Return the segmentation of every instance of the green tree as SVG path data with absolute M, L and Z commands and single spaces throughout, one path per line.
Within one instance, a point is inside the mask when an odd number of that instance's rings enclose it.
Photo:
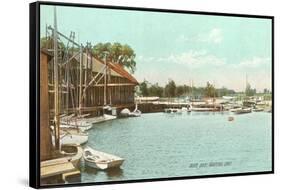
M 109 61 L 120 64 L 124 67 L 125 67 L 132 73 L 134 73 L 136 68 L 136 64 L 135 60 L 136 54 L 135 54 L 133 49 L 128 45 L 126 44 L 123 45 L 117 42 L 112 44 L 110 43 L 99 43 L 94 46 L 93 47 L 92 51 L 94 56 L 100 59 L 103 59 L 106 53 L 108 54 L 107 59 Z
M 216 97 L 217 95 L 217 94 L 216 90 L 213 85 L 208 82 L 207 83 L 207 84 L 205 88 L 205 96 L 208 97 Z
M 145 79 L 143 82 L 139 84 L 139 89 L 141 93 L 142 96 L 148 96 L 148 91 L 147 82 Z
M 271 93 L 270 92 L 266 87 L 263 91 L 264 95 L 265 94 Z
M 52 49 L 53 47 L 53 38 L 49 37 L 42 37 L 40 41 L 40 47 L 43 48 Z M 64 43 L 59 41 L 58 43 L 58 47 L 59 49 L 63 49 L 63 51 L 66 47 Z
M 176 86 L 175 82 L 171 79 L 169 79 L 169 81 L 167 85 L 165 87 L 165 96 L 168 97 L 175 97 L 176 95 Z
M 163 95 L 163 91 L 164 91 L 162 86 L 161 88 L 158 84 L 158 83 L 151 85 L 148 89 L 149 93 L 148 91 L 149 96 L 155 96 L 162 97 Z
M 185 89 L 184 86 L 180 85 L 181 86 L 177 86 L 176 91 L 176 96 L 180 96 L 184 94 L 185 93 Z

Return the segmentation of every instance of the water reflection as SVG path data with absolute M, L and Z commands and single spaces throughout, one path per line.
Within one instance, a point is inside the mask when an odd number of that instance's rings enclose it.
M 191 115 L 196 115 L 194 116 L 199 115 L 208 115 L 216 113 L 214 112 L 209 112 L 205 111 L 207 112 L 191 112 Z
M 119 168 L 121 167 L 115 167 L 117 168 L 112 168 L 105 170 L 105 171 L 107 175 L 108 179 L 112 180 L 113 179 L 120 179 L 120 177 L 123 177 L 123 169 Z
M 92 176 L 94 175 L 95 176 L 99 174 L 100 173 L 105 173 L 107 177 L 109 180 L 120 179 L 120 177 L 123 177 L 123 169 L 122 169 L 119 167 L 111 168 L 104 170 L 100 170 L 95 168 L 89 167 L 86 166 L 83 170 L 83 172 L 84 172 Z
M 85 172 L 92 175 L 96 175 L 97 174 L 99 170 L 95 168 L 90 167 L 86 167 L 85 165 L 84 172 Z

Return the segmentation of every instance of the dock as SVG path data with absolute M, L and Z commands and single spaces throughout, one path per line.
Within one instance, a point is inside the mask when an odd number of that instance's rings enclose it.
M 41 173 L 40 173 L 42 184 L 48 183 L 48 181 L 54 181 L 54 180 L 58 182 L 63 181 L 63 182 L 70 181 L 79 181 L 81 176 L 80 170 L 75 167 L 69 158 L 70 157 L 63 157 L 65 158 L 60 158 L 41 162 Z

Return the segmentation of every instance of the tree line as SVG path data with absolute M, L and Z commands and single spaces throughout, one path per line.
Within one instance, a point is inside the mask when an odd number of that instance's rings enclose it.
M 228 95 L 232 95 L 236 93 L 234 90 L 231 90 L 224 87 L 222 88 L 215 88 L 214 85 L 209 82 L 206 83 L 206 87 L 197 87 L 186 85 L 177 85 L 174 80 L 170 79 L 169 79 L 168 83 L 164 86 L 160 86 L 158 83 L 152 84 L 145 80 L 139 84 L 137 95 L 141 96 L 145 96 L 170 97 L 185 97 L 187 96 L 195 98 L 210 97 L 219 97 Z

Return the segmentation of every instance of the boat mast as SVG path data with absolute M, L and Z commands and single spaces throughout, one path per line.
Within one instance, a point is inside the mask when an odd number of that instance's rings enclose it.
M 81 113 L 82 105 L 82 74 L 83 76 L 82 70 L 83 54 L 82 44 L 81 43 L 80 50 L 80 72 L 79 76 L 80 74 L 79 83 L 80 83 L 79 86 L 79 115 L 83 114 Z
M 58 150 L 60 149 L 60 133 L 59 129 L 60 127 L 59 108 L 59 85 L 58 66 L 58 48 L 57 37 L 58 39 L 57 30 L 57 25 L 56 10 L 56 6 L 54 6 L 54 29 L 53 34 L 54 52 L 54 97 L 54 108 L 55 106 L 54 113 L 54 120 L 55 138 L 55 149 Z
M 108 104 L 107 103 L 107 77 L 108 71 L 107 60 L 107 56 L 108 52 L 104 52 L 104 56 L 105 68 L 104 83 L 104 105 Z
M 69 93 L 71 93 L 70 90 L 70 70 L 69 66 L 70 68 L 69 63 L 70 65 L 69 58 L 69 40 L 67 41 L 66 52 L 66 62 L 65 60 L 66 66 L 66 86 L 67 90 L 66 97 L 66 104 L 65 109 L 66 107 L 66 112 L 68 115 L 69 111 Z M 73 33 L 71 30 L 70 37 L 69 37 L 71 40 Z
M 247 93 L 248 79 L 248 74 L 246 72 L 246 80 L 245 93 L 245 97 L 247 97 Z

